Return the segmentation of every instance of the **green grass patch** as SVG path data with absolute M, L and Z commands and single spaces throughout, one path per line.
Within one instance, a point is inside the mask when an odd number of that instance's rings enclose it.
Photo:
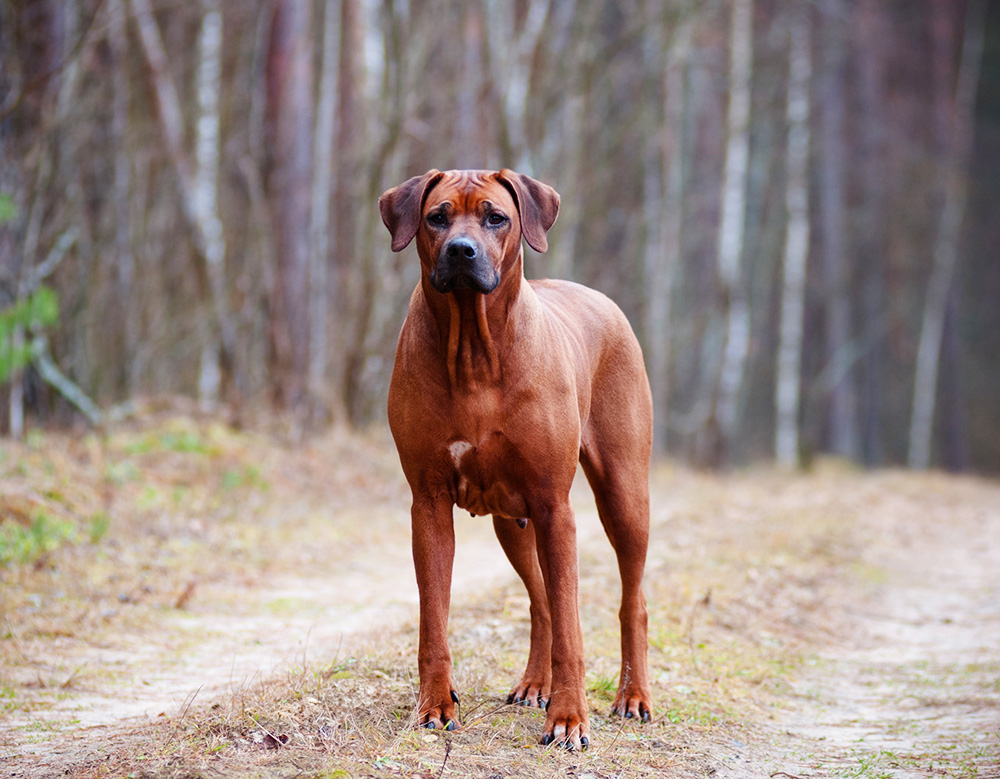
M 31 563 L 67 543 L 76 543 L 79 538 L 75 524 L 67 520 L 57 518 L 41 511 L 35 511 L 31 517 L 30 523 L 26 526 L 16 522 L 6 522 L 0 525 L 0 566 L 18 565 Z

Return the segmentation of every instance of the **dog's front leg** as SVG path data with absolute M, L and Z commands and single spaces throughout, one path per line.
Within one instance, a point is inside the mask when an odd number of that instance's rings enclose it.
M 537 522 L 533 514 L 538 555 L 548 595 L 552 625 L 552 684 L 547 716 L 543 731 L 542 744 L 555 742 L 569 749 L 586 749 L 589 744 L 589 722 L 585 688 L 585 663 L 578 602 L 578 571 L 575 518 L 568 497 L 550 509 L 540 511 Z
M 429 728 L 452 729 L 459 727 L 455 716 L 455 705 L 458 699 L 451 677 L 451 659 L 447 639 L 447 631 L 455 541 L 451 502 L 441 499 L 419 499 L 415 496 L 411 511 L 413 555 L 419 593 L 420 613 L 418 663 L 420 685 L 416 724 Z

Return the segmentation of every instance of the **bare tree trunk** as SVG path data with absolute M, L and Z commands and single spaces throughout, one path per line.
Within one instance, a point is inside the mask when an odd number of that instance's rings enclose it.
M 460 13 L 461 17 L 460 24 L 462 47 L 462 61 L 463 73 L 457 84 L 457 112 L 454 118 L 456 126 L 456 158 L 459 167 L 485 167 L 483 148 L 484 139 L 481 130 L 481 109 L 480 102 L 484 86 L 479 67 L 483 59 L 482 52 L 484 29 L 481 6 L 476 3 L 462 3 Z
M 566 165 L 562 170 L 563 175 L 560 184 L 563 190 L 572 193 L 581 192 L 580 184 L 586 160 L 583 150 L 586 134 L 586 98 L 584 94 L 570 96 L 564 109 L 562 124 L 566 148 Z M 580 201 L 576 197 L 563 199 L 560 206 L 561 224 L 559 228 L 561 237 L 550 250 L 547 263 L 548 275 L 553 278 L 572 279 L 574 275 L 577 236 L 581 227 L 576 216 Z
M 647 362 L 653 398 L 654 418 L 654 452 L 663 455 L 666 451 L 668 425 L 669 374 L 671 341 L 671 302 L 675 270 L 680 260 L 680 242 L 682 203 L 681 137 L 683 124 L 684 90 L 684 68 L 690 42 L 691 24 L 682 24 L 667 50 L 664 78 L 665 95 L 663 125 L 657 143 L 649 143 L 652 148 L 647 162 L 644 200 L 646 205 L 646 221 L 652 234 L 647 237 L 645 268 L 647 310 L 646 339 L 648 347 Z
M 339 51 L 337 131 L 335 160 L 336 176 L 334 219 L 334 233 L 337 237 L 335 251 L 337 266 L 346 273 L 352 265 L 356 238 L 355 221 L 352 204 L 357 197 L 360 178 L 358 160 L 364 126 L 363 117 L 364 53 L 365 31 L 362 0 L 341 0 L 340 46 Z
M 775 454 L 781 464 L 793 466 L 799 462 L 799 415 L 801 391 L 801 362 L 804 330 L 803 323 L 806 266 L 809 246 L 808 162 L 809 150 L 809 87 L 811 75 L 810 8 L 805 3 L 796 3 L 790 10 L 790 47 L 787 113 L 788 129 L 786 177 L 786 198 L 787 218 L 778 349 L 775 405 L 776 409 Z
M 500 146 L 504 157 L 503 165 L 529 173 L 533 173 L 529 151 L 526 121 L 530 71 L 534 51 L 540 43 L 551 0 L 528 0 L 521 30 L 517 28 L 516 19 L 517 7 L 515 3 L 488 3 L 487 31 L 494 37 L 490 42 L 491 60 L 498 66 L 494 78 L 496 83 L 505 85 L 501 96 L 501 110 Z
M 39 255 L 47 193 L 52 181 L 53 167 L 55 154 L 43 148 L 38 152 L 38 161 L 31 192 L 19 262 L 15 261 L 11 268 L 14 285 L 14 302 L 27 298 L 39 285 L 31 280 L 35 277 L 35 263 Z M 76 27 L 78 8 L 75 2 L 65 4 L 51 2 L 37 4 L 31 22 L 35 28 L 32 32 L 41 49 L 38 63 L 33 63 L 43 75 L 65 57 L 67 33 L 72 34 Z M 54 106 L 49 103 L 52 114 L 45 116 L 46 102 L 39 100 L 41 114 L 37 117 L 39 126 L 58 132 L 68 112 L 70 101 L 75 90 L 79 64 L 74 61 L 69 66 L 60 83 Z M 24 395 L 24 371 L 20 367 L 13 370 L 9 379 L 10 388 L 9 409 L 9 430 L 12 438 L 21 438 L 24 431 L 25 416 Z M 28 343 L 28 334 L 23 326 L 18 323 L 11 334 L 11 349 L 16 353 Z M 40 146 L 47 145 L 48 138 L 43 134 L 36 142 Z M 46 85 L 50 74 L 44 76 Z
M 749 131 L 753 54 L 753 0 L 732 0 L 730 40 L 729 101 L 721 218 L 718 235 L 718 266 L 726 303 L 727 319 L 725 345 L 719 379 L 717 414 L 719 427 L 724 445 L 728 446 L 737 432 L 738 406 L 749 343 L 749 328 L 750 324 L 748 290 L 743 282 L 742 261 L 746 207 L 747 179 L 749 167 Z
M 272 298 L 272 346 L 275 363 L 275 393 L 278 404 L 297 415 L 305 411 L 309 335 L 309 233 L 311 174 L 313 77 L 311 55 L 310 0 L 276 0 L 273 13 L 267 67 L 267 185 L 275 236 L 276 268 Z
M 986 4 L 980 0 L 971 0 L 967 8 L 961 61 L 953 100 L 939 93 L 937 110 L 945 111 L 950 118 L 951 136 L 944 172 L 945 194 L 933 254 L 933 267 L 926 294 L 914 381 L 914 394 L 909 439 L 908 465 L 913 468 L 928 468 L 931 463 L 933 425 L 943 330 L 957 261 L 961 227 L 965 208 L 967 186 L 966 175 L 972 143 L 972 120 L 984 41 L 984 20 Z M 946 0 L 936 0 L 933 13 L 935 28 L 946 26 L 951 4 Z M 942 61 L 940 67 L 946 67 L 947 48 L 945 36 L 938 28 L 935 32 L 936 57 Z M 938 77 L 938 88 L 946 88 L 946 79 Z
M 971 463 L 968 418 L 965 405 L 966 401 L 965 384 L 963 380 L 962 345 L 959 330 L 959 319 L 960 309 L 956 285 L 955 284 L 949 297 L 942 336 L 941 402 L 939 406 L 944 412 L 941 446 L 941 461 L 944 467 L 955 472 L 969 471 Z
M 823 51 L 822 77 L 819 86 L 821 113 L 819 125 L 821 137 L 819 204 L 820 209 L 822 264 L 826 293 L 826 359 L 831 372 L 829 420 L 831 450 L 837 455 L 851 459 L 858 456 L 858 445 L 853 360 L 849 352 L 851 344 L 851 317 L 847 261 L 844 249 L 845 223 L 845 173 L 847 169 L 844 141 L 844 71 L 845 63 L 844 20 L 835 12 L 822 13 Z
M 886 110 L 883 42 L 886 29 L 883 19 L 885 10 L 879 0 L 861 0 L 856 7 L 855 25 L 856 53 L 861 109 L 861 167 L 862 197 L 858 265 L 863 275 L 863 333 L 865 351 L 859 413 L 862 436 L 861 446 L 865 465 L 879 466 L 884 461 L 883 418 L 882 408 L 886 359 L 885 341 L 887 301 L 885 270 L 886 240 L 887 159 L 885 138 Z
M 361 0 L 341 0 L 341 13 L 337 100 L 337 125 L 334 156 L 335 180 L 332 232 L 335 238 L 332 249 L 337 275 L 335 304 L 336 324 L 333 331 L 335 341 L 330 352 L 337 355 L 333 367 L 333 386 L 350 407 L 353 365 L 357 362 L 357 352 L 361 335 L 357 323 L 360 316 L 359 305 L 363 283 L 355 249 L 358 236 L 354 204 L 361 200 L 361 141 L 364 131 L 362 91 L 365 75 L 363 56 L 365 39 Z
M 128 40 L 123 0 L 109 0 L 107 8 L 109 46 L 112 52 L 114 89 L 112 113 L 112 131 L 117 152 L 114 156 L 115 260 L 117 292 L 123 314 L 125 352 L 123 356 L 122 374 L 125 397 L 132 397 L 137 392 L 141 363 L 139 356 L 140 319 L 141 307 L 133 292 L 135 280 L 135 258 L 132 248 L 132 229 L 131 210 L 132 180 L 128 139 L 130 92 L 130 83 L 127 64 Z
M 314 421 L 319 421 L 329 413 L 333 405 L 327 374 L 328 362 L 327 330 L 329 326 L 329 267 L 331 259 L 329 248 L 329 211 L 330 195 L 335 185 L 332 158 L 335 130 L 335 112 L 337 97 L 340 5 L 339 0 L 325 0 L 323 48 L 314 147 L 312 210 L 310 222 L 310 270 L 309 307 L 310 311 L 309 392 L 313 404 L 312 415 Z

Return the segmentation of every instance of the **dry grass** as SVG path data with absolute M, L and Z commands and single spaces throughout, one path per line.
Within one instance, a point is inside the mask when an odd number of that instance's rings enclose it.
M 209 601 L 237 615 L 260 605 L 245 596 L 258 582 L 277 572 L 321 572 L 328 566 L 329 550 L 398 531 L 405 508 L 405 487 L 396 475 L 397 463 L 383 436 L 332 435 L 310 447 L 292 448 L 265 434 L 236 432 L 213 420 L 165 413 L 118 427 L 105 436 L 34 435 L 24 444 L 5 441 L 0 452 L 0 528 L 24 527 L 34 517 L 51 517 L 64 531 L 45 548 L 36 544 L 32 557 L 0 566 L 0 680 L 6 714 L 42 714 L 72 692 L 128 681 L 133 672 L 126 662 L 112 667 L 79 660 L 80 651 L 97 646 L 129 652 L 158 634 L 149 630 L 170 615 L 198 614 Z M 179 655 L 201 637 L 176 630 L 170 637 L 172 651 Z M 395 511 L 379 512 L 382 505 L 395 507 Z M 365 522 L 352 521 L 363 510 Z
M 585 754 L 538 746 L 543 713 L 502 703 L 522 669 L 528 643 L 527 600 L 519 583 L 506 582 L 455 597 L 450 628 L 463 729 L 451 734 L 412 728 L 415 693 L 415 624 L 372 636 L 342 652 L 309 653 L 297 666 L 235 686 L 215 699 L 198 697 L 147 724 L 56 736 L 35 751 L 62 752 L 59 775 L 193 779 L 197 777 L 532 777 L 755 776 L 780 771 L 785 747 L 771 743 L 786 706 L 797 700 L 791 682 L 814 667 L 816 648 L 845 640 L 852 609 L 886 580 L 883 559 L 868 552 L 881 528 L 871 520 L 893 500 L 901 517 L 932 500 L 946 506 L 958 497 L 986 505 L 998 495 L 995 486 L 894 474 L 865 475 L 832 463 L 804 477 L 765 471 L 716 478 L 662 466 L 653 473 L 653 532 L 646 579 L 656 720 L 646 727 L 607 717 L 618 673 L 617 573 L 611 548 L 584 526 L 597 524 L 584 487 L 574 494 L 583 529 L 581 599 L 594 746 Z M 24 723 L 59 708 L 59 699 L 100 688 L 123 689 L 129 675 L 73 667 L 74 646 L 126 646 L 164 629 L 163 614 L 221 608 L 249 613 L 261 604 L 238 593 L 259 579 L 291 571 L 322 576 L 336 558 L 370 555 L 405 540 L 408 496 L 385 436 L 332 435 L 306 448 L 288 448 L 269 435 L 234 432 L 209 420 L 168 416 L 115 430 L 104 439 L 48 436 L 5 450 L 0 461 L 0 495 L 9 515 L 40 504 L 81 529 L 74 540 L 42 554 L 36 562 L 2 568 L 3 639 L 0 646 L 7 725 L 0 737 L 11 755 L 19 754 L 18 739 L 48 739 Z M 92 539 L 85 531 L 94 515 L 110 518 L 104 535 Z M 356 572 L 377 586 L 378 570 Z M 990 704 L 1000 695 L 997 688 L 982 696 Z M 32 761 L 15 764 L 30 777 Z

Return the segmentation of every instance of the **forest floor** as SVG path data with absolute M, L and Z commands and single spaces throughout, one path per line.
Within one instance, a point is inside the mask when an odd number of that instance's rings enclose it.
M 266 433 L 235 432 L 218 421 L 172 410 L 120 425 L 100 435 L 33 434 L 25 443 L 0 443 L 0 775 L 12 777 L 143 777 L 147 779 L 395 777 L 833 777 L 1000 777 L 1000 482 L 897 471 L 863 472 L 825 461 L 803 475 L 765 469 L 710 476 L 663 463 L 652 469 L 652 540 L 646 572 L 655 721 L 644 726 L 607 716 L 618 673 L 617 570 L 584 480 L 573 489 L 579 527 L 581 598 L 593 746 L 581 754 L 538 745 L 543 713 L 503 704 L 527 657 L 527 600 L 484 520 L 456 511 L 458 542 L 450 632 L 463 728 L 451 734 L 412 728 L 416 683 L 416 591 L 409 551 L 409 495 L 387 434 L 334 432 L 296 447 Z

